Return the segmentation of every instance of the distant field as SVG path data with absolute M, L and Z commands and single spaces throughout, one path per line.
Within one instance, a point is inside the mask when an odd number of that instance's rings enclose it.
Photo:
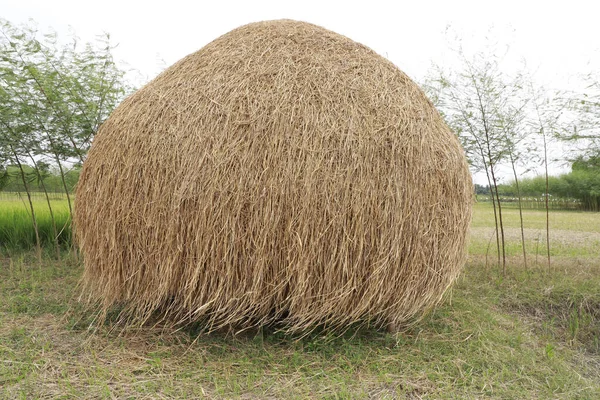
M 550 210 L 550 238 L 551 254 L 558 262 L 575 257 L 600 257 L 600 213 L 577 211 L 566 211 Z M 493 261 L 496 253 L 495 246 L 494 214 L 490 203 L 477 203 L 474 208 L 469 251 L 470 255 L 489 255 Z M 544 258 L 546 254 L 546 210 L 523 210 L 523 216 L 526 247 L 530 262 L 545 263 Z M 514 256 L 513 262 L 520 262 L 519 257 L 522 253 L 519 211 L 511 208 L 502 210 L 507 248 L 507 255 Z
M 600 232 L 600 213 L 594 212 L 570 210 L 550 210 L 550 221 L 551 229 L 593 232 Z M 491 203 L 476 203 L 474 207 L 474 212 L 472 222 L 472 227 L 476 228 L 481 227 L 491 227 L 494 223 L 494 216 Z M 546 211 L 537 209 L 533 210 L 523 210 L 525 228 L 545 230 L 546 226 Z M 517 228 L 520 226 L 519 219 L 519 210 L 514 208 L 502 208 L 504 223 L 510 228 Z

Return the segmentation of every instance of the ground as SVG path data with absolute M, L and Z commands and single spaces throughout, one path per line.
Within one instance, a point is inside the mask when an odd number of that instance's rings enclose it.
M 525 233 L 528 249 L 528 267 L 523 266 L 517 210 L 506 210 L 507 274 L 496 266 L 497 257 L 493 244 L 487 248 L 493 233 L 491 208 L 481 204 L 475 208 L 468 265 L 441 305 L 418 323 L 397 334 L 374 330 L 350 331 L 340 337 L 315 333 L 302 339 L 287 337 L 268 329 L 234 337 L 223 333 L 199 337 L 192 326 L 178 331 L 154 326 L 124 331 L 110 323 L 99 327 L 92 322 L 93 314 L 81 308 L 77 284 L 83 268 L 71 257 L 58 261 L 47 257 L 40 266 L 32 253 L 14 252 L 0 259 L 0 398 L 125 398 L 239 398 L 243 399 L 284 398 L 390 398 L 422 399 L 455 398 L 567 398 L 600 399 L 600 213 L 551 212 L 551 267 L 547 267 L 543 211 L 525 212 Z

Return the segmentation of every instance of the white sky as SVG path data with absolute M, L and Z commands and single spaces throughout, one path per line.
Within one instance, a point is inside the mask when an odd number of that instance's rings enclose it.
M 448 36 L 445 32 L 448 26 L 461 37 L 466 49 L 479 50 L 486 42 L 486 37 L 503 47 L 509 46 L 512 60 L 525 59 L 539 83 L 549 87 L 568 88 L 574 76 L 600 67 L 600 1 L 551 1 L 524 0 L 486 1 L 453 0 L 441 1 L 318 1 L 308 0 L 284 1 L 229 1 L 225 0 L 197 1 L 168 0 L 156 1 L 107 0 L 103 1 L 75 0 L 0 0 L 0 17 L 19 24 L 33 18 L 43 30 L 50 27 L 63 34 L 71 27 L 84 40 L 92 40 L 97 33 L 108 32 L 118 46 L 114 53 L 116 58 L 142 73 L 142 82 L 152 78 L 163 69 L 221 35 L 243 24 L 263 20 L 289 18 L 311 22 L 347 36 L 370 47 L 393 62 L 415 80 L 422 80 L 432 63 L 444 65 L 452 60 L 452 53 L 448 47 Z M 561 172 L 557 166 L 552 172 Z M 477 176 L 476 182 L 484 183 Z

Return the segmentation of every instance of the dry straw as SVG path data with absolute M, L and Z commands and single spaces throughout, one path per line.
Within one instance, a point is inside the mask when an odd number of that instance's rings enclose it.
M 84 289 L 89 302 L 98 302 L 105 311 L 118 304 L 137 322 L 161 316 L 172 322 L 202 321 L 207 331 L 229 326 L 240 328 L 278 322 L 289 332 L 305 332 L 317 326 L 340 329 L 358 323 L 399 325 L 417 317 L 437 303 L 458 274 L 465 260 L 465 246 L 471 211 L 472 184 L 464 154 L 456 138 L 418 86 L 391 63 L 363 45 L 315 25 L 287 20 L 252 23 L 230 32 L 182 59 L 122 103 L 100 129 L 84 165 L 77 191 L 75 219 L 77 240 L 85 256 Z

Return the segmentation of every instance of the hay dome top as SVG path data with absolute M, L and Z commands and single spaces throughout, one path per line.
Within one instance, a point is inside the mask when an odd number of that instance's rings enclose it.
M 457 140 L 419 87 L 395 66 L 366 47 L 336 33 L 308 23 L 284 20 L 254 23 L 233 30 L 176 63 L 121 104 L 99 130 L 83 168 L 76 195 L 75 224 L 77 238 L 85 257 L 84 287 L 92 299 L 100 300 L 104 307 L 126 303 L 134 316 L 144 319 L 159 309 L 176 318 L 205 319 L 210 329 L 229 324 L 245 325 L 283 320 L 292 331 L 318 325 L 343 326 L 360 321 L 391 323 L 403 322 L 436 303 L 457 275 L 463 263 L 471 203 L 471 181 L 464 155 Z

